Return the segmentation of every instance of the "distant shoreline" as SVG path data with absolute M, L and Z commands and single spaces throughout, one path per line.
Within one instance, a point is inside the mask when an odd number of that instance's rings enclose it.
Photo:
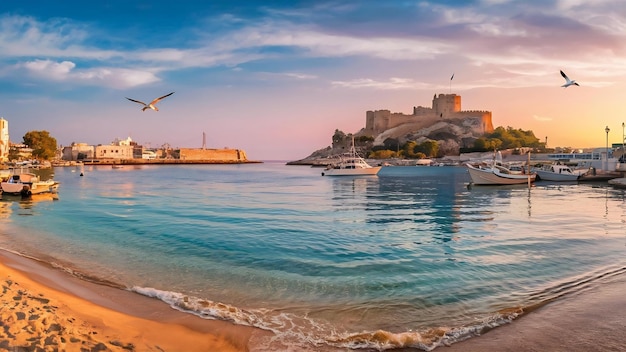
M 91 159 L 80 162 L 69 162 L 56 164 L 52 166 L 58 166 L 97 165 L 179 165 L 202 164 L 250 164 L 263 163 L 262 161 L 248 160 L 192 160 L 170 159 Z

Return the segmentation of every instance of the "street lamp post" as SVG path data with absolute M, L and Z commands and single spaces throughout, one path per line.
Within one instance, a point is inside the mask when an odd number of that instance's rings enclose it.
M 625 134 L 624 130 L 626 126 L 624 122 L 622 122 L 622 133 L 623 131 L 622 140 L 622 152 L 620 164 L 626 162 L 625 153 L 626 155 L 625 144 Z
M 606 137 L 606 162 L 605 171 L 608 171 L 608 135 L 610 131 L 610 130 L 608 126 L 605 127 Z

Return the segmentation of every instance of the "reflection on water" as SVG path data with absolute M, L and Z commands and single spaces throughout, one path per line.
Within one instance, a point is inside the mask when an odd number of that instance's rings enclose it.
M 38 203 L 55 201 L 60 199 L 57 193 L 42 193 L 40 194 L 34 194 L 26 198 L 19 195 L 14 195 L 2 194 L 0 205 L 0 218 L 4 219 L 8 219 L 11 214 L 15 211 L 17 215 L 34 215 L 33 211 L 35 210 Z M 26 211 L 19 211 L 24 210 Z

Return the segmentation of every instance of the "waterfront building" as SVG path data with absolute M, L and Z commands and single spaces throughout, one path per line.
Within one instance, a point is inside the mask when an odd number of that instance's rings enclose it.
M 71 161 L 77 161 L 85 159 L 90 159 L 94 158 L 95 154 L 94 146 L 83 143 L 72 143 L 71 145 L 62 148 L 62 160 Z
M 0 118 L 0 162 L 4 162 L 8 161 L 9 149 L 9 138 L 8 121 L 1 117 Z
M 95 147 L 95 158 L 100 159 L 116 159 L 120 160 L 129 159 L 135 159 L 133 158 L 141 159 L 143 154 L 143 148 L 136 143 L 137 142 L 132 141 L 131 137 L 129 137 L 125 140 L 120 140 L 116 138 L 110 145 L 99 145 Z
M 596 148 L 589 152 L 561 153 L 551 153 L 546 155 L 547 159 L 554 161 L 559 161 L 565 163 L 588 167 L 592 167 L 599 170 L 615 171 L 618 167 L 618 159 L 614 157 L 612 148 Z

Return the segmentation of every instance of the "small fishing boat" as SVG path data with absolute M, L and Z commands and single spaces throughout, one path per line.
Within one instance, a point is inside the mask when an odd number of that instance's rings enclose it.
M 526 172 L 526 169 L 522 166 L 514 166 L 503 163 L 501 154 L 498 152 L 491 161 L 483 161 L 475 163 L 466 163 L 466 166 L 470 175 L 472 184 L 477 185 L 509 185 L 531 183 L 535 181 L 536 177 L 536 173 Z
M 589 170 L 572 170 L 569 166 L 558 163 L 552 163 L 554 164 L 544 165 L 540 168 L 533 170 L 537 173 L 537 177 L 539 180 L 554 181 L 576 181 L 580 179 L 582 175 L 586 173 Z
M 8 180 L 0 182 L 0 187 L 3 194 L 16 195 L 23 195 L 56 192 L 59 184 L 57 181 L 51 180 L 46 180 L 44 181 L 40 180 L 38 176 L 33 173 L 23 172 L 24 173 L 14 174 L 9 177 Z

